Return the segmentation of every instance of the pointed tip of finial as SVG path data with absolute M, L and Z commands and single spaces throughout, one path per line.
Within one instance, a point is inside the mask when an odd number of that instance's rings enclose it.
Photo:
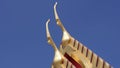
M 47 26 L 50 21 L 50 19 L 48 19 L 46 23 Z
M 46 23 L 46 32 L 47 38 L 51 37 L 50 36 L 49 29 L 48 28 L 48 24 L 50 21 L 50 19 L 48 19 Z M 48 38 L 48 43 L 50 44 L 50 41 Z
M 55 9 L 57 5 L 57 2 L 55 2 L 54 7 Z

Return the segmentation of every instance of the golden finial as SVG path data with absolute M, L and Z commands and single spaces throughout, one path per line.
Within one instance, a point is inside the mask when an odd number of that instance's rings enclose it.
M 50 21 L 50 19 L 47 20 L 46 25 L 46 33 L 48 42 L 53 48 L 55 52 L 55 54 L 52 66 L 50 67 L 53 68 L 113 68 L 110 65 L 101 58 L 99 57 L 89 49 L 81 43 L 79 42 L 70 35 L 64 27 L 61 21 L 60 20 L 56 10 L 57 2 L 54 5 L 54 13 L 57 25 L 61 28 L 63 32 L 62 43 L 60 46 L 60 52 L 58 49 L 51 36 L 49 30 L 48 25 Z
M 64 27 L 60 19 L 59 18 L 56 8 L 57 4 L 57 1 L 54 5 L 54 13 L 57 25 L 60 26 L 60 27 L 62 30 L 63 31 L 62 44 L 64 44 L 64 45 L 68 43 L 71 37 L 70 35 Z
M 62 54 L 61 54 L 56 46 L 56 45 L 53 40 L 49 32 L 48 25 L 48 24 L 50 21 L 50 19 L 48 19 L 48 21 L 46 23 L 46 32 L 48 43 L 54 48 L 55 54 L 52 67 L 53 68 L 53 66 L 57 66 L 55 65 L 59 66 L 59 63 L 60 65 L 63 60 L 63 58 Z
M 56 52 L 57 48 L 56 45 L 53 40 L 49 32 L 48 25 L 48 24 L 50 21 L 50 19 L 48 19 L 46 23 L 46 31 L 47 39 L 49 44 L 52 45 L 52 46 Z

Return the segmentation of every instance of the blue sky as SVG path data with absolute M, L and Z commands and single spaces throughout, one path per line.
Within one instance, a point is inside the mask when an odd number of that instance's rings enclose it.
M 58 2 L 57 9 L 62 22 L 70 34 L 89 48 L 106 61 L 110 63 L 114 68 L 119 68 L 120 66 L 120 58 L 119 60 L 120 54 L 120 5 L 120 1 L 118 0 L 66 0 L 0 0 L 0 68 L 50 68 L 54 55 L 54 51 L 51 46 L 48 45 L 46 37 L 45 24 L 48 18 L 52 19 L 49 25 L 50 31 L 52 34 L 53 38 L 59 48 L 60 40 L 61 42 L 62 33 L 61 29 L 57 26 L 54 18 L 53 7 L 53 6 L 56 1 Z

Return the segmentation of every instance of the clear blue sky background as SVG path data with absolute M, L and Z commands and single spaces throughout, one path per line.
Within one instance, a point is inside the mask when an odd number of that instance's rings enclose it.
M 59 47 L 60 41 L 61 41 L 62 33 L 61 29 L 57 26 L 54 18 L 53 7 L 54 3 L 57 1 L 58 3 L 57 7 L 58 13 L 61 19 L 61 20 L 68 31 L 73 37 L 80 41 L 98 55 L 108 62 L 113 66 L 116 68 L 120 68 L 120 2 L 119 0 L 0 0 L 0 68 L 50 68 L 54 56 L 54 52 L 52 48 L 52 47 L 47 44 L 46 33 L 45 28 L 45 24 L 48 18 L 52 19 L 49 25 L 50 31 L 58 47 Z

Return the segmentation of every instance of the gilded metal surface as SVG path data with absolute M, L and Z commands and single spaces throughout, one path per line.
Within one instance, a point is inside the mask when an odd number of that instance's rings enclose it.
M 62 42 L 60 45 L 60 51 L 56 46 L 56 45 L 53 40 L 50 34 L 48 27 L 48 25 L 50 21 L 50 19 L 48 19 L 48 21 L 46 23 L 46 33 L 48 42 L 53 48 L 55 52 L 55 54 L 53 62 L 51 68 L 78 68 L 80 67 L 78 67 L 74 64 L 72 63 L 74 62 L 70 61 L 70 59 L 65 56 L 65 54 L 69 55 L 71 59 L 72 58 L 75 62 L 75 63 L 79 64 L 81 66 L 80 68 L 113 68 L 109 65 L 111 64 L 109 64 L 99 57 L 89 49 L 81 43 L 74 39 L 67 31 L 64 27 L 61 21 L 60 20 L 56 10 L 57 2 L 56 2 L 54 6 L 54 12 L 57 25 L 60 27 L 63 33 Z

